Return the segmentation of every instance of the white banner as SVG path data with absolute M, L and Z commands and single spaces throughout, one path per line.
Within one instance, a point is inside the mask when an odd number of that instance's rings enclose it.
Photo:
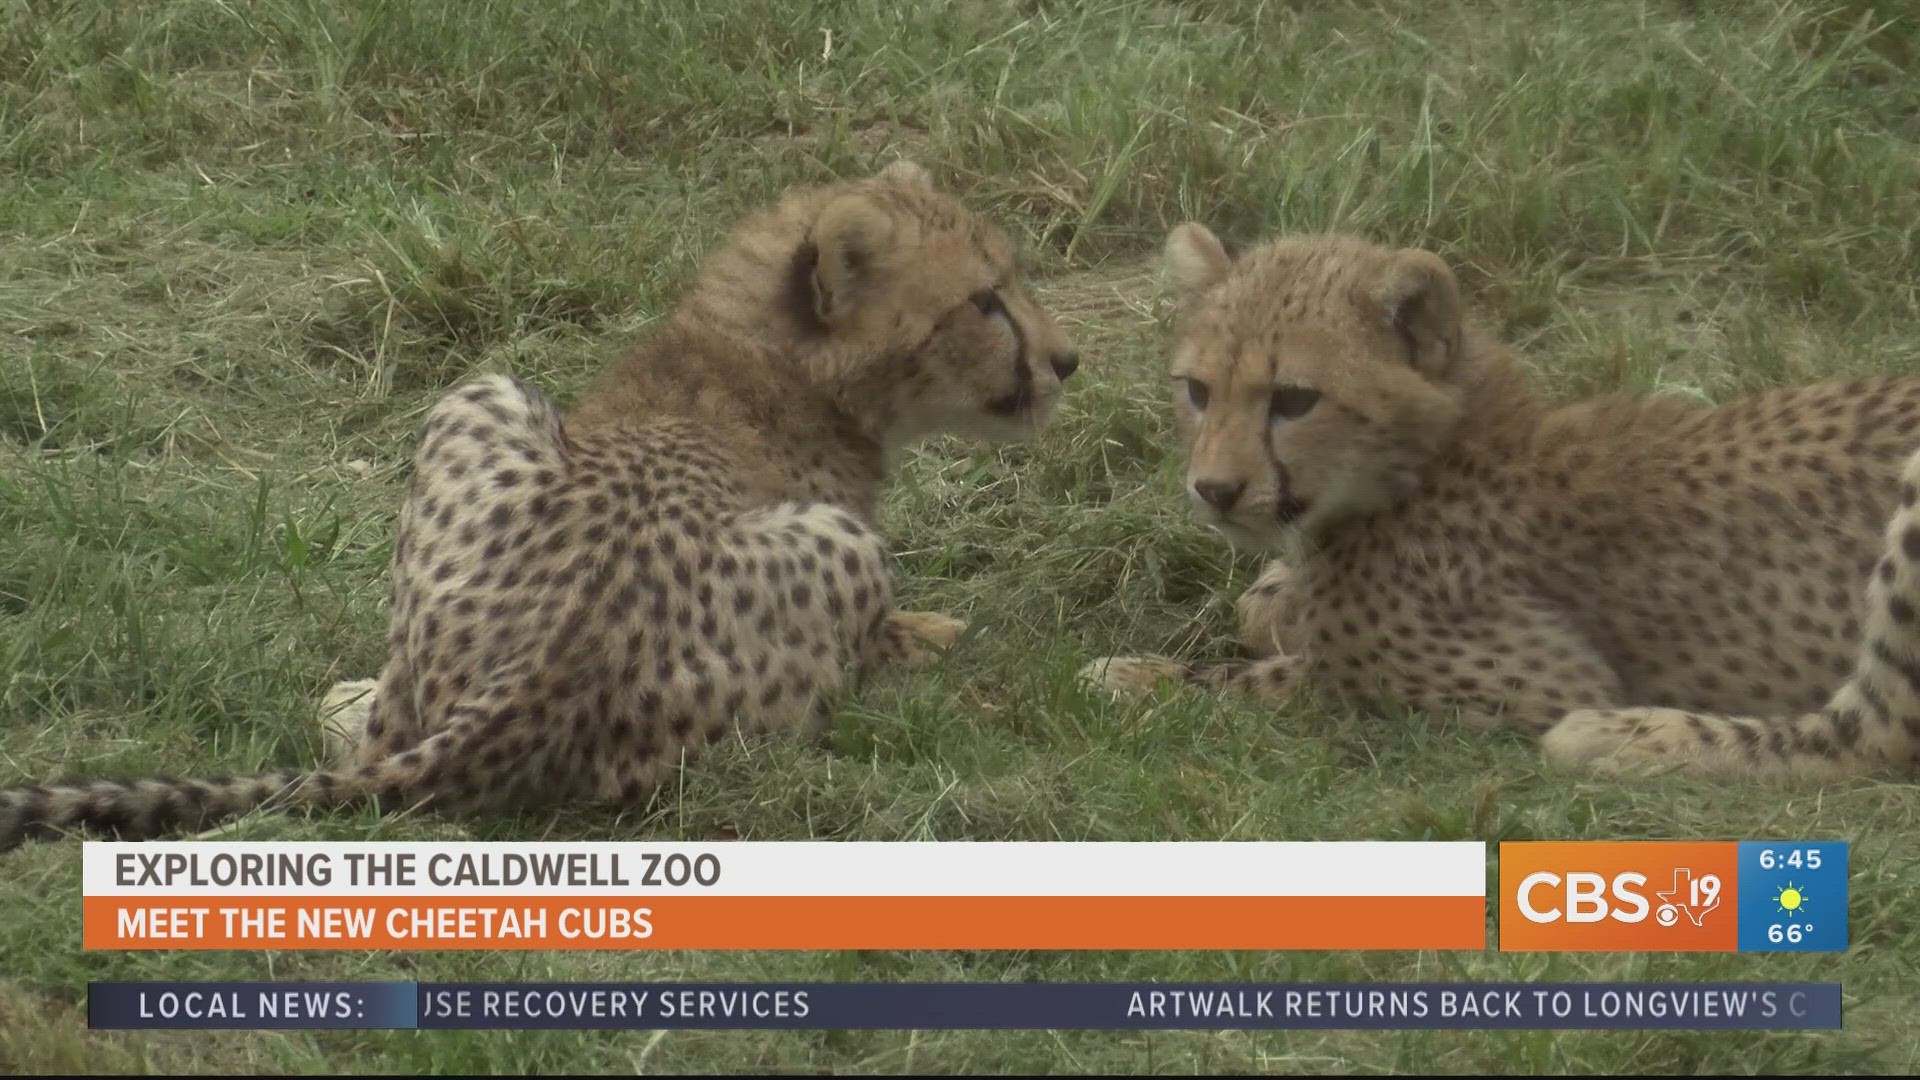
M 1118 897 L 1481 897 L 1486 895 L 1486 850 L 1483 842 L 720 842 L 709 843 L 383 842 L 87 842 L 84 846 L 84 893 L 90 897 L 582 896 L 907 897 L 1113 896 Z

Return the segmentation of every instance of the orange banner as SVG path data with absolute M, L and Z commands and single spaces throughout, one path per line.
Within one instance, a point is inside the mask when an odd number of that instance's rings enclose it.
M 1483 897 L 526 897 L 254 897 L 234 898 L 95 896 L 84 899 L 85 949 L 387 949 L 391 950 L 710 949 L 944 949 L 1483 950 L 1486 946 L 1486 905 Z
M 1506 842 L 1499 845 L 1499 946 L 1502 951 L 1737 951 L 1738 941 L 1737 891 L 1738 845 L 1732 842 Z

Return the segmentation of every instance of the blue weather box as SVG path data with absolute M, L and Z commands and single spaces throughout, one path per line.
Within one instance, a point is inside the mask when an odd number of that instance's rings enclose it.
M 1848 946 L 1848 843 L 1841 842 L 1742 841 L 1738 851 L 1738 951 L 1845 951 Z

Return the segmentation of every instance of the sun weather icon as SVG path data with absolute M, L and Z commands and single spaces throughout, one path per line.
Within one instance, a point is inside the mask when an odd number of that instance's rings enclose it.
M 1808 901 L 1806 895 L 1790 880 L 1786 885 L 1779 890 L 1774 898 L 1779 912 L 1791 915 L 1798 915 L 1806 908 Z

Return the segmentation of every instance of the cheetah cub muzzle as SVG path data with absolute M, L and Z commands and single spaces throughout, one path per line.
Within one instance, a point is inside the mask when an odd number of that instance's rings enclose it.
M 1187 452 L 1186 497 L 1192 510 L 1240 549 L 1285 552 L 1239 601 L 1242 660 L 1206 666 L 1158 656 L 1108 658 L 1088 664 L 1082 675 L 1112 691 L 1133 694 L 1170 681 L 1288 702 L 1306 687 L 1360 703 L 1392 702 L 1543 736 L 1546 755 L 1563 766 L 1615 771 L 1682 768 L 1797 774 L 1914 773 L 1920 762 L 1920 413 L 1920 379 L 1883 377 L 1782 389 L 1714 407 L 1667 398 L 1618 395 L 1558 405 L 1537 394 L 1512 356 L 1468 320 L 1454 273 L 1437 255 L 1333 236 L 1282 238 L 1234 259 L 1205 227 L 1187 223 L 1168 235 L 1165 260 L 1181 304 L 1169 374 Z
M 920 167 L 901 161 L 868 178 L 798 191 L 744 223 L 710 259 L 661 332 L 607 372 L 567 412 L 512 377 L 478 377 L 443 396 L 426 419 L 394 545 L 386 660 L 377 680 L 336 685 L 323 708 L 337 759 L 322 771 L 282 771 L 237 779 L 100 781 L 0 790 L 0 846 L 78 826 L 138 837 L 195 829 L 264 805 L 321 806 L 375 798 L 472 810 L 557 803 L 632 804 L 651 797 L 670 768 L 734 731 L 825 735 L 835 694 L 871 664 L 910 663 L 954 642 L 964 625 L 952 617 L 894 609 L 887 554 L 872 525 L 889 450 L 936 434 L 1025 439 L 1045 426 L 1078 360 L 1054 322 L 1024 291 L 1008 238 L 939 191 Z

